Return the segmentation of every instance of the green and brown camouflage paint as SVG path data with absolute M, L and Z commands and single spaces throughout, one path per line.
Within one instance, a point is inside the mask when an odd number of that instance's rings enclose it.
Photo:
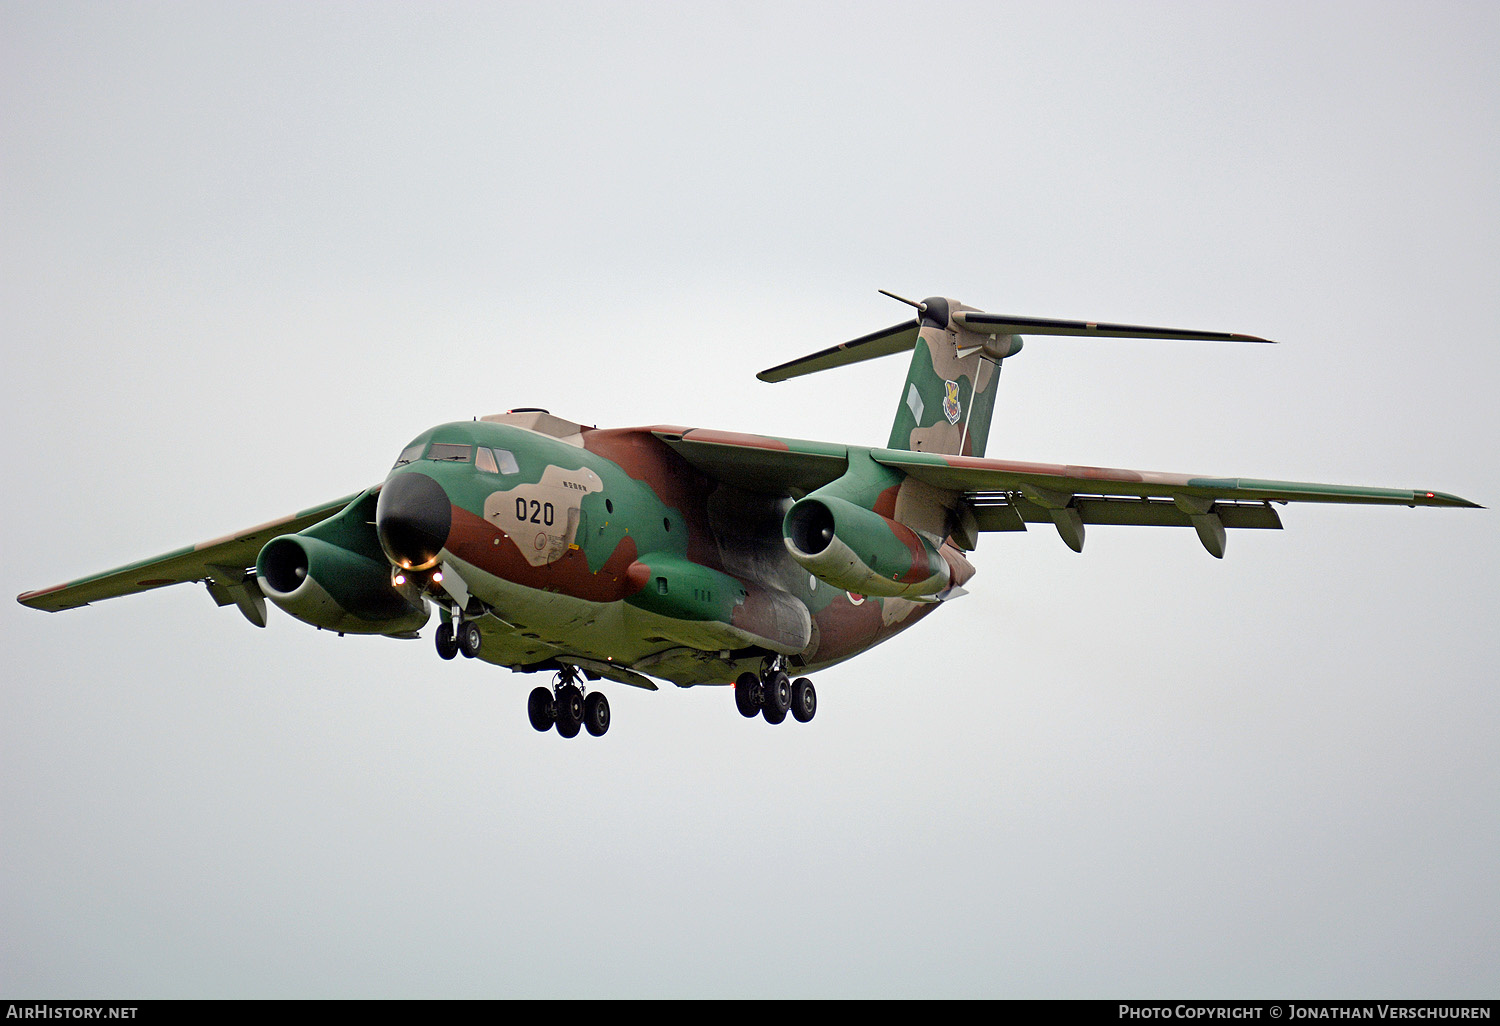
M 777 657 L 799 672 L 811 672 L 860 654 L 920 620 L 975 574 L 965 555 L 983 530 L 1024 530 L 1027 523 L 1051 521 L 1071 547 L 1081 550 L 1085 523 L 1191 525 L 1212 555 L 1223 556 L 1225 528 L 1280 528 L 1272 503 L 1298 501 L 1474 507 L 1447 493 L 1105 469 L 984 459 L 1002 361 L 1021 349 L 1020 334 L 1265 342 L 1252 336 L 985 314 L 948 298 L 912 303 L 921 316 L 760 373 L 769 382 L 910 349 L 912 356 L 886 449 L 679 427 L 592 429 L 534 410 L 437 426 L 413 441 L 507 450 L 514 466 L 479 465 L 470 457 L 400 462 L 381 485 L 264 525 L 18 598 L 35 609 L 58 610 L 175 583 L 201 581 L 220 605 L 232 603 L 263 627 L 267 554 L 293 546 L 314 589 L 272 588 L 271 597 L 298 618 L 330 630 L 412 636 L 430 616 L 427 595 L 395 573 L 372 524 L 380 491 L 405 474 L 422 474 L 440 492 L 445 536 L 434 562 L 446 575 L 440 587 L 482 629 L 481 659 L 523 671 L 579 665 L 630 683 L 653 688 L 648 676 L 685 685 L 729 682 Z M 813 510 L 842 555 L 840 567 L 791 543 L 798 508 Z
M 565 431 L 550 423 L 551 434 L 523 425 L 524 415 L 439 425 L 413 441 L 503 448 L 514 454 L 519 472 L 497 477 L 466 463 L 422 460 L 394 469 L 391 476 L 420 472 L 438 481 L 453 505 L 445 562 L 457 566 L 469 589 L 495 612 L 480 657 L 522 669 L 559 656 L 580 656 L 624 666 L 649 665 L 652 674 L 679 683 L 726 683 L 768 654 L 788 655 L 795 666 L 811 670 L 856 654 L 918 620 L 931 605 L 847 594 L 811 576 L 784 551 L 781 523 L 789 502 L 718 481 L 699 471 L 657 436 L 658 428 Z M 854 452 L 845 493 L 893 513 L 901 476 L 869 459 L 863 450 Z M 793 442 L 735 435 L 735 445 L 792 451 Z

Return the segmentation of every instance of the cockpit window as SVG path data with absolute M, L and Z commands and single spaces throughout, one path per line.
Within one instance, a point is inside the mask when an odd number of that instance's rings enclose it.
M 501 449 L 489 449 L 481 447 L 477 449 L 475 462 L 478 469 L 491 473 L 504 474 L 513 474 L 519 472 L 519 468 L 512 451 Z
M 498 464 L 501 474 L 513 474 L 519 472 L 519 466 L 512 452 L 504 449 L 494 449 L 494 455 Z
M 410 463 L 420 458 L 425 447 L 425 443 L 416 443 L 403 450 L 394 466 L 399 467 Z
M 428 458 L 435 461 L 467 462 L 471 459 L 472 446 L 464 444 L 440 443 L 433 443 L 428 453 Z

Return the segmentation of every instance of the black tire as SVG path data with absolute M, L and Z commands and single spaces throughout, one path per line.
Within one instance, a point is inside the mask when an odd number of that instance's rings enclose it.
M 435 641 L 437 652 L 443 660 L 452 660 L 458 654 L 459 648 L 451 622 L 440 623 L 435 635 Z
M 754 718 L 760 711 L 760 682 L 758 676 L 750 671 L 739 675 L 734 686 L 734 694 L 736 706 L 741 715 L 747 718 Z
M 797 721 L 805 723 L 810 721 L 814 717 L 817 706 L 817 698 L 814 686 L 810 679 L 803 677 L 795 680 L 791 687 L 791 712 Z
M 459 651 L 467 658 L 473 658 L 477 656 L 482 645 L 483 637 L 476 621 L 466 621 L 458 628 L 457 639 Z
M 591 692 L 584 701 L 584 725 L 590 735 L 597 737 L 606 734 L 610 724 L 610 708 L 606 696 L 601 692 Z
M 762 714 L 768 723 L 778 724 L 784 721 L 791 705 L 791 687 L 790 680 L 784 672 L 776 671 L 765 681 Z
M 576 736 L 579 732 L 584 714 L 584 703 L 582 694 L 576 685 L 568 684 L 559 689 L 555 703 L 556 728 L 559 734 L 570 738 Z
M 532 691 L 528 699 L 528 716 L 533 727 L 539 732 L 544 732 L 551 729 L 555 721 L 554 700 L 550 689 L 539 686 Z

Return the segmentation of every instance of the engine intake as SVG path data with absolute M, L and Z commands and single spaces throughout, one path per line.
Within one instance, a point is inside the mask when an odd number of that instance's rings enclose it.
M 396 586 L 391 579 L 391 570 L 372 527 L 377 499 L 373 489 L 362 494 L 337 515 L 302 532 L 275 537 L 262 548 L 256 562 L 257 581 L 264 594 L 291 616 L 320 628 L 345 633 L 409 635 L 422 627 L 430 616 L 427 601 L 413 585 Z
M 283 535 L 268 542 L 262 549 L 255 565 L 259 585 L 267 597 L 293 617 L 320 628 L 344 633 L 399 634 L 420 630 L 430 616 L 427 604 L 418 594 L 409 596 L 392 584 L 390 566 L 318 538 L 301 535 Z
M 936 594 L 950 585 L 951 569 L 931 542 L 904 525 L 836 496 L 813 494 L 792 505 L 783 522 L 784 543 L 791 557 L 821 581 L 852 593 L 890 597 L 916 597 Z

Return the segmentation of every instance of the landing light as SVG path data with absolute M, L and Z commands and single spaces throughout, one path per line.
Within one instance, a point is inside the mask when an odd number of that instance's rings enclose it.
M 443 573 L 439 570 L 432 573 L 431 580 L 435 583 L 441 583 L 443 579 Z
M 405 573 L 397 573 L 394 578 L 394 582 L 398 587 L 406 584 L 407 579 Z

